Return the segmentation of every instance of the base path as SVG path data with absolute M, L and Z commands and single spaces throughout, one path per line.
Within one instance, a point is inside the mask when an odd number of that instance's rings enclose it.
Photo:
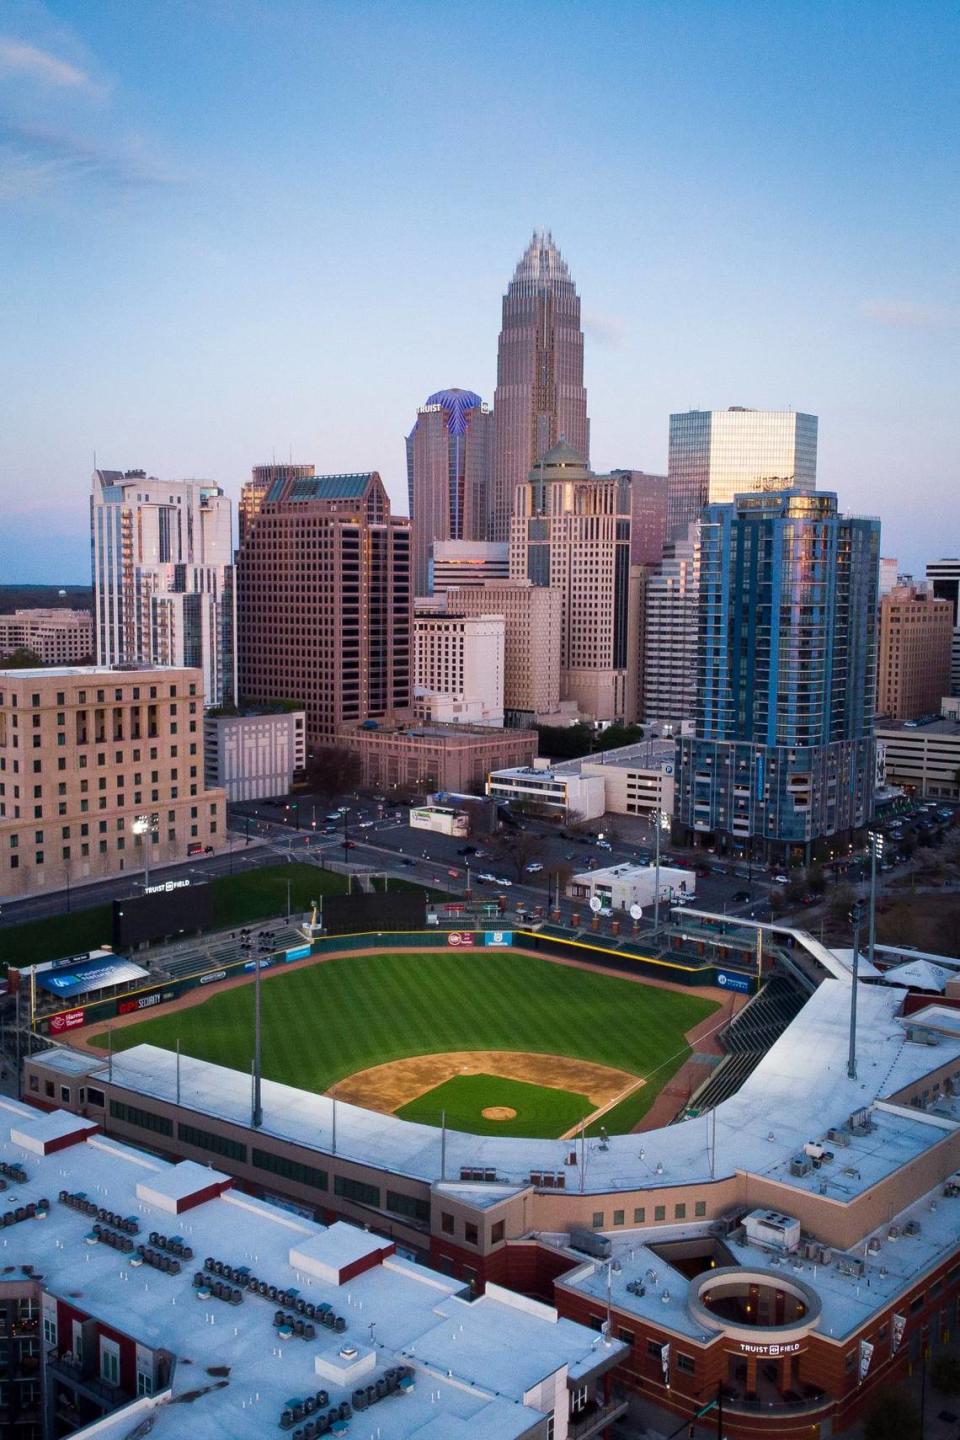
M 384 1113 L 390 1113 L 453 1077 L 466 1074 L 486 1074 L 587 1095 L 595 1107 L 605 1107 L 641 1082 L 636 1076 L 618 1069 L 567 1057 L 522 1052 L 459 1051 L 409 1057 L 360 1071 L 340 1081 L 328 1092 L 338 1099 Z

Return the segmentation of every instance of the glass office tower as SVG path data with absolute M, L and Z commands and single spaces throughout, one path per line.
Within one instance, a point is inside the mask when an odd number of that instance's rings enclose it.
M 878 519 L 840 516 L 835 495 L 787 491 L 739 495 L 732 504 L 706 506 L 701 525 L 695 736 L 680 740 L 675 819 L 683 840 L 778 862 L 810 861 L 817 841 L 842 843 L 871 819 L 875 771 L 873 729 L 876 682 L 876 627 L 880 526 Z
M 679 538 L 707 503 L 730 503 L 737 495 L 754 491 L 792 489 L 811 493 L 816 487 L 818 417 L 793 411 L 764 411 L 733 407 L 724 411 L 692 411 L 670 415 L 668 470 L 668 531 L 670 538 Z

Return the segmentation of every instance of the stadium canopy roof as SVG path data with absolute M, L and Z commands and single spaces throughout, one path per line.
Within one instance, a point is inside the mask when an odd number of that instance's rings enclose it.
M 149 971 L 121 956 L 107 956 L 87 960 L 76 964 L 39 972 L 36 977 L 36 984 L 53 995 L 68 998 L 149 977 Z

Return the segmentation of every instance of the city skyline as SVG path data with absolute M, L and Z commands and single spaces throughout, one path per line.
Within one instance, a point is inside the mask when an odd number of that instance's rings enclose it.
M 846 508 L 883 517 L 885 551 L 915 573 L 945 548 L 941 506 L 960 438 L 950 392 L 960 321 L 952 247 L 956 87 L 947 61 L 959 20 L 937 5 L 806 9 L 802 29 L 782 22 L 786 6 L 569 7 L 543 47 L 541 9 L 473 11 L 455 4 L 437 28 L 428 10 L 360 15 L 349 5 L 198 8 L 182 3 L 147 9 L 134 27 L 122 5 L 12 1 L 0 26 L 2 184 L 0 188 L 0 260 L 8 278 L 3 373 L 7 418 L 0 443 L 0 573 L 10 580 L 74 581 L 87 573 L 83 506 L 95 450 L 99 465 L 145 468 L 167 479 L 207 474 L 235 500 L 253 465 L 293 456 L 326 473 L 379 469 L 397 512 L 406 507 L 402 435 L 421 396 L 455 385 L 493 396 L 501 295 L 532 228 L 552 228 L 582 295 L 593 468 L 665 471 L 669 414 L 691 408 L 802 409 L 821 417 L 819 484 L 842 493 Z M 609 107 L 609 87 L 624 66 L 632 76 L 630 109 Z M 448 164 L 467 136 L 483 163 Z M 464 53 L 476 70 L 465 93 L 459 82 Z M 552 117 L 549 146 L 535 131 L 543 112 Z M 589 174 L 589 204 L 573 179 Z

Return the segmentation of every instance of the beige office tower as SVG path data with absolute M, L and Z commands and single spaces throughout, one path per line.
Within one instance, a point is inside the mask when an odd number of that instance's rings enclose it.
M 202 675 L 198 668 L 156 667 L 139 670 L 88 666 L 0 671 L 0 834 L 0 894 L 13 897 L 143 870 L 148 855 L 150 868 L 223 846 L 225 834 L 225 791 L 205 786 Z
M 450 588 L 445 595 L 448 610 L 471 616 L 495 613 L 504 618 L 504 711 L 506 724 L 513 726 L 536 724 L 564 723 L 572 717 L 560 710 L 560 684 L 561 624 L 563 596 L 560 588 L 536 586 L 529 579 L 488 581 L 483 587 Z
M 31 651 L 45 664 L 76 664 L 89 662 L 93 655 L 93 620 L 90 611 L 53 608 L 18 609 L 12 614 L 0 615 L 0 659 L 21 648 Z
M 260 465 L 252 468 L 251 479 L 243 483 L 238 509 L 239 543 L 243 543 L 247 529 L 260 510 L 267 496 L 274 485 L 287 480 L 305 479 L 315 476 L 314 464 L 289 462 Z
M 681 722 L 695 718 L 700 555 L 700 522 L 689 524 L 685 537 L 667 543 L 662 563 L 648 570 L 644 578 L 640 717 L 645 721 Z
M 418 719 L 437 723 L 477 725 L 502 728 L 504 719 L 504 648 L 505 622 L 503 616 L 486 613 L 469 616 L 454 605 L 439 614 L 436 610 L 415 612 L 414 624 L 415 648 L 415 679 L 414 706 Z
M 922 716 L 939 715 L 942 699 L 949 695 L 953 628 L 952 608 L 948 599 L 938 599 L 911 586 L 896 586 L 881 598 L 879 609 L 879 654 L 877 696 L 877 715 L 910 721 Z
M 511 531 L 511 575 L 516 579 L 529 579 L 537 586 L 558 588 L 561 592 L 560 674 L 561 700 L 575 702 L 583 717 L 598 723 L 631 719 L 635 716 L 639 614 L 638 587 L 631 571 L 631 503 L 629 481 L 626 477 L 594 474 L 573 447 L 561 440 L 532 469 L 527 483 L 517 488 Z

